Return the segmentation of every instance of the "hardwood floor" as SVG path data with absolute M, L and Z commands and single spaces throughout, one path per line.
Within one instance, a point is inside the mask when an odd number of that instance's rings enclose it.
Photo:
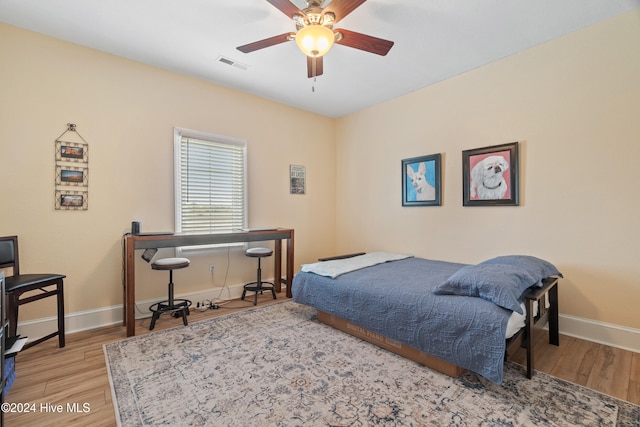
M 57 348 L 57 340 L 50 340 L 24 351 L 16 359 L 16 379 L 7 398 L 8 403 L 27 404 L 31 412 L 21 413 L 5 413 L 5 426 L 44 426 L 59 425 L 74 426 L 116 426 L 114 411 L 102 345 L 126 337 L 125 327 L 118 325 L 67 335 L 67 346 L 62 349 Z M 539 334 L 536 343 L 536 369 L 621 399 L 640 405 L 640 354 L 622 350 L 566 336 L 561 336 L 560 347 L 549 345 L 545 334 Z M 252 302 L 233 300 L 219 309 L 192 313 L 189 317 L 189 323 L 253 307 Z M 156 325 L 155 331 L 180 325 L 180 320 L 163 315 Z M 137 320 L 137 335 L 148 333 L 149 319 Z M 524 350 L 519 350 L 512 359 L 518 363 L 525 364 Z M 259 300 L 259 306 L 273 302 L 270 296 L 266 295 Z

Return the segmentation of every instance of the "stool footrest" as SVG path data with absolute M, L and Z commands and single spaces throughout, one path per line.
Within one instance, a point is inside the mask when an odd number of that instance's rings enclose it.
M 261 282 L 259 285 L 258 282 L 250 282 L 252 283 L 248 283 L 243 286 L 244 290 L 256 292 L 257 291 L 270 290 L 274 289 L 274 284 L 271 282 Z
M 244 285 L 243 294 L 242 292 L 241 300 L 245 300 L 246 293 L 247 291 L 251 292 L 255 292 L 254 297 L 254 305 L 258 305 L 257 304 L 258 295 L 263 293 L 263 291 L 271 291 L 273 299 L 277 299 L 276 293 L 275 291 L 275 287 L 272 282 L 251 282 Z
M 150 326 L 150 330 L 154 329 L 156 320 L 164 313 L 173 313 L 173 317 L 182 317 L 184 326 L 188 326 L 187 316 L 189 313 L 189 308 L 192 304 L 191 300 L 183 299 L 173 299 L 173 303 L 171 306 L 168 300 L 163 301 L 153 304 L 148 309 L 153 313 Z
M 171 307 L 168 300 L 161 301 L 150 306 L 149 309 L 152 312 L 158 312 L 163 313 L 181 310 L 184 308 L 189 308 L 192 304 L 191 300 L 181 299 L 173 299 L 174 304 Z

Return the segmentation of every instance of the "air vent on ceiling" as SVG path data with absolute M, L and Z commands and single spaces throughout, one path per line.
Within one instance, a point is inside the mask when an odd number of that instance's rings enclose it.
M 243 64 L 229 58 L 223 56 L 219 56 L 218 59 L 219 62 L 238 68 L 246 71 L 248 67 L 247 65 Z

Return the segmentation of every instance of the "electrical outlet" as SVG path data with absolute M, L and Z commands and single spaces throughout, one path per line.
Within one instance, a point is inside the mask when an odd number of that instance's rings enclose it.
M 214 265 L 210 265 L 210 273 L 213 274 L 214 274 L 215 267 Z

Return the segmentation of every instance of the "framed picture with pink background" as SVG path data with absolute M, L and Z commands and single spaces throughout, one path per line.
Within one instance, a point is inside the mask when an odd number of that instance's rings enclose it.
M 463 171 L 463 206 L 519 206 L 518 142 L 511 143 L 462 151 Z

